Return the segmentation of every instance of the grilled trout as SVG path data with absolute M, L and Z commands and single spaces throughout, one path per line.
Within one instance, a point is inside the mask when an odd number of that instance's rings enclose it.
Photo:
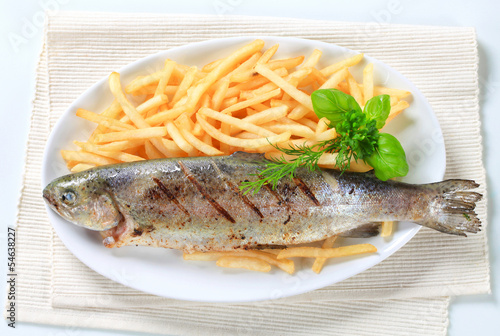
M 350 232 L 368 223 L 390 220 L 413 222 L 442 232 L 465 236 L 466 232 L 477 233 L 481 224 L 474 210 L 475 204 L 483 195 L 469 190 L 479 186 L 471 180 L 449 180 L 433 184 L 414 185 L 393 181 L 381 182 L 371 173 L 353 173 L 327 169 L 310 172 L 305 168 L 299 168 L 294 179 L 282 178 L 274 190 L 267 185 L 256 193 L 243 194 L 239 188 L 241 182 L 256 180 L 265 162 L 264 155 L 237 152 L 229 156 L 160 159 L 97 167 L 86 171 L 57 178 L 43 190 L 43 196 L 50 207 L 65 219 L 77 225 L 101 232 L 105 247 L 118 247 L 128 245 L 143 245 L 179 249 L 189 253 L 195 251 L 219 251 L 256 248 L 272 245 L 290 245 L 318 241 L 334 235 Z

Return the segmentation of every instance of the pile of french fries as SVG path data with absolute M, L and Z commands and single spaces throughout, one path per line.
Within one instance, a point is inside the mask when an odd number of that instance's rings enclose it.
M 272 59 L 278 48 L 277 44 L 264 51 L 264 40 L 255 40 L 225 57 L 201 67 L 183 65 L 167 58 L 161 71 L 135 78 L 123 88 L 118 73 L 114 72 L 109 77 L 109 87 L 115 99 L 111 105 L 100 113 L 78 108 L 77 116 L 96 123 L 97 127 L 86 142 L 74 141 L 79 150 L 62 150 L 61 153 L 72 173 L 103 165 L 151 159 L 174 157 L 228 155 L 236 151 L 260 152 L 271 158 L 283 156 L 269 142 L 284 147 L 304 144 L 309 145 L 336 137 L 335 129 L 329 127 L 326 119 L 318 119 L 313 110 L 310 94 L 316 89 L 335 88 L 353 96 L 362 107 L 373 95 L 388 94 L 391 98 L 391 110 L 387 123 L 410 105 L 403 99 L 411 93 L 404 90 L 383 87 L 374 85 L 373 64 L 364 66 L 362 82 L 356 81 L 350 70 L 363 60 L 363 54 L 358 54 L 321 68 L 317 67 L 322 55 L 321 50 L 314 50 L 310 55 L 279 59 Z M 217 260 L 217 266 L 244 268 L 266 272 L 274 265 L 290 274 L 294 272 L 293 260 L 286 258 L 299 256 L 316 258 L 312 270 L 319 273 L 326 259 L 340 256 L 376 252 L 375 246 L 365 244 L 333 248 L 335 236 L 323 242 L 323 248 L 303 247 L 289 248 L 284 250 L 217 252 L 185 254 L 184 258 L 190 260 Z M 335 168 L 335 154 L 324 154 L 319 162 L 320 167 Z M 389 237 L 393 229 L 392 221 L 382 224 L 382 234 Z M 370 169 L 362 163 L 351 162 L 351 170 L 362 171 Z M 130 95 L 141 104 L 133 103 Z

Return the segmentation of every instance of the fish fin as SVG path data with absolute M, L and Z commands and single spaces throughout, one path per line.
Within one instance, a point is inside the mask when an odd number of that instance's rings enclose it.
M 374 178 L 378 179 L 375 174 L 375 170 L 373 169 L 371 169 L 367 171 L 362 173 L 363 175 L 367 177 Z
M 230 157 L 238 160 L 241 161 L 252 163 L 261 163 L 263 160 L 266 161 L 265 154 L 261 153 L 251 153 L 240 151 L 236 151 L 230 155 Z
M 476 181 L 455 179 L 426 185 L 426 187 L 438 191 L 438 201 L 435 203 L 439 205 L 433 218 L 428 218 L 417 223 L 437 230 L 446 233 L 466 236 L 466 232 L 473 233 L 478 233 L 481 229 L 481 222 L 474 210 L 477 202 L 481 200 L 483 195 L 479 193 L 471 191 L 464 191 L 476 188 L 480 185 L 475 182 Z
M 356 238 L 367 238 L 371 237 L 376 236 L 379 234 L 380 223 L 366 223 L 368 224 L 363 224 L 353 229 L 344 232 L 340 234 L 341 237 Z

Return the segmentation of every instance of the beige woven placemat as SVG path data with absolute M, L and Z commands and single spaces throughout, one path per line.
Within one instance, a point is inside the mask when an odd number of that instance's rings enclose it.
M 479 129 L 476 39 L 474 30 L 469 28 L 423 27 L 386 25 L 378 27 L 376 32 L 369 34 L 365 24 L 263 18 L 174 15 L 79 13 L 60 12 L 48 15 L 44 49 L 39 63 L 36 93 L 27 155 L 25 183 L 20 204 L 18 227 L 18 249 L 19 273 L 25 281 L 19 284 L 18 297 L 19 320 L 26 321 L 176 334 L 233 334 L 237 333 L 266 334 L 272 331 L 283 334 L 306 334 L 313 329 L 319 334 L 383 334 L 436 335 L 445 333 L 447 299 L 442 296 L 489 292 L 489 269 L 484 232 L 465 239 L 422 230 L 404 247 L 386 261 L 359 275 L 330 287 L 280 301 L 240 305 L 198 305 L 146 295 L 106 279 L 84 266 L 66 250 L 48 222 L 40 195 L 40 169 L 44 146 L 49 132 L 63 111 L 89 86 L 110 72 L 142 57 L 167 48 L 212 38 L 248 35 L 281 35 L 323 40 L 366 53 L 394 67 L 416 84 L 429 100 L 442 126 L 447 152 L 447 178 L 470 178 L 480 182 L 483 194 L 486 187 L 481 155 L 481 140 Z M 478 213 L 486 226 L 486 201 L 478 205 Z

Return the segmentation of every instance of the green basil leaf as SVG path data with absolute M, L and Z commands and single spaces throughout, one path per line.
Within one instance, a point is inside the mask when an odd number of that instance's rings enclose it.
M 335 89 L 321 89 L 313 92 L 311 96 L 314 111 L 319 118 L 326 117 L 331 122 L 330 127 L 336 127 L 337 124 L 342 121 L 345 113 L 353 110 L 361 112 L 361 108 L 354 98 L 350 95 L 346 94 L 339 90 Z
M 368 164 L 374 168 L 376 177 L 383 181 L 385 181 L 391 178 L 399 176 L 406 176 L 408 172 L 409 168 L 406 160 L 406 156 L 403 148 L 399 141 L 393 136 L 387 133 L 380 133 L 376 149 L 371 156 L 365 159 Z
M 391 106 L 390 103 L 390 95 L 380 95 L 372 98 L 368 100 L 364 108 L 364 112 L 369 120 L 372 119 L 376 120 L 376 125 L 377 129 L 381 129 L 385 124 L 386 120 L 389 115 Z

